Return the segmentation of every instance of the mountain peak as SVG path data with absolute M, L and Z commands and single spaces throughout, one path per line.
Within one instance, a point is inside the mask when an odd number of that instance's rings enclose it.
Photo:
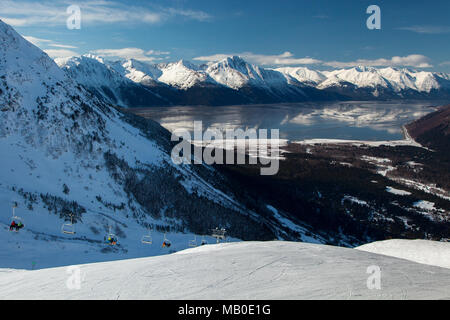
M 230 66 L 231 67 L 237 67 L 237 68 L 248 65 L 248 64 L 242 57 L 238 56 L 230 56 L 217 63 L 222 64 L 226 64 Z
M 360 73 L 367 72 L 376 72 L 376 69 L 372 67 L 368 66 L 360 65 L 361 66 L 357 66 L 353 68 L 352 69 L 358 72 L 362 72 Z
M 99 56 L 89 53 L 82 56 L 83 57 L 90 59 L 95 60 L 99 62 L 104 64 L 105 62 L 103 58 Z
M 198 70 L 198 66 L 185 59 L 181 59 L 175 63 L 176 65 L 187 68 L 187 69 L 196 70 L 196 71 Z

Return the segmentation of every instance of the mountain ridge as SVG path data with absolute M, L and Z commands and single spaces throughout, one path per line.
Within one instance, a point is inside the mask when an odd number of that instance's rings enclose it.
M 163 101 L 149 101 L 147 106 L 182 105 L 222 105 L 264 103 L 345 100 L 427 99 L 445 99 L 450 97 L 450 75 L 443 73 L 420 71 L 403 68 L 392 68 L 358 67 L 328 71 L 322 71 L 301 67 L 265 68 L 247 62 L 239 56 L 232 56 L 219 61 L 201 65 L 196 65 L 185 60 L 167 63 L 151 64 L 133 59 L 101 62 L 99 67 L 114 70 L 120 76 L 148 89 Z M 83 84 L 93 87 L 82 66 L 72 63 L 80 57 L 57 60 L 59 66 L 76 78 Z M 137 107 L 128 102 L 121 107 Z M 99 86 L 94 86 L 94 92 Z M 87 60 L 91 56 L 84 56 Z

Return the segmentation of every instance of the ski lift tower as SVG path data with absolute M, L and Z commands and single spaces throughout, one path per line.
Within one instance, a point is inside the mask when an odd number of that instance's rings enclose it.
M 212 230 L 212 237 L 216 238 L 217 243 L 220 243 L 220 240 L 225 240 L 226 238 L 226 230 L 224 228 L 218 229 L 220 228 L 216 228 Z

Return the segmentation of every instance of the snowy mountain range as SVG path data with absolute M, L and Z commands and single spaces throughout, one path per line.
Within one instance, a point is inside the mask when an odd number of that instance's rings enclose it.
M 135 60 L 107 61 L 92 55 L 55 60 L 59 66 L 68 72 L 70 76 L 97 93 L 108 96 L 112 103 L 125 107 L 136 107 L 143 106 L 166 105 L 217 105 L 334 100 L 350 100 L 361 99 L 365 100 L 410 98 L 411 99 L 445 99 L 450 97 L 450 75 L 446 74 L 395 68 L 358 67 L 347 69 L 328 71 L 311 70 L 305 67 L 288 67 L 273 69 L 267 69 L 249 63 L 237 56 L 226 58 L 220 61 L 201 65 L 196 65 L 183 60 L 177 62 L 160 64 L 150 64 Z M 153 96 L 149 99 L 142 99 L 141 103 L 130 102 L 129 94 L 135 97 L 146 88 L 146 94 Z M 105 83 L 111 88 L 119 88 L 113 94 L 104 88 Z M 126 91 L 127 86 L 132 93 Z
M 135 83 L 99 58 L 83 57 L 67 60 L 68 72 L 63 72 L 48 55 L 24 39 L 8 25 L 0 21 L 0 149 L 2 153 L 0 175 L 0 237 L 2 245 L 0 267 L 14 267 L 29 268 L 34 255 L 39 255 L 40 266 L 50 266 L 44 257 L 55 254 L 66 263 L 79 263 L 82 255 L 88 261 L 108 260 L 107 254 L 112 253 L 123 257 L 164 254 L 169 251 L 160 247 L 164 232 L 174 242 L 170 250 L 184 250 L 195 234 L 208 235 L 214 227 L 225 227 L 231 239 L 301 239 L 319 242 L 326 241 L 310 232 L 306 237 L 307 228 L 292 223 L 293 229 L 285 224 L 286 219 L 279 219 L 268 209 L 255 211 L 235 200 L 227 188 L 225 178 L 209 166 L 174 165 L 170 157 L 173 144 L 170 140 L 170 133 L 155 122 L 117 110 L 96 95 L 112 98 L 117 97 L 116 102 L 128 102 L 128 87 L 135 87 L 135 93 L 157 98 L 148 87 Z M 25 229 L 17 234 L 9 232 L 13 205 L 17 205 L 16 214 L 24 221 Z M 116 248 L 105 248 L 102 237 L 111 231 L 121 239 Z M 68 75 L 74 69 L 81 71 L 74 74 L 87 84 L 100 88 L 94 95 Z M 141 245 L 140 238 L 152 229 L 156 245 L 149 249 Z M 14 265 L 13 259 L 2 255 L 15 250 L 22 252 L 23 264 Z M 61 234 L 61 227 L 64 222 L 71 222 L 71 218 L 76 230 L 76 235 Z M 64 247 L 70 248 L 71 255 L 61 257 L 58 253 Z M 129 70 L 140 65 L 134 62 L 123 66 Z

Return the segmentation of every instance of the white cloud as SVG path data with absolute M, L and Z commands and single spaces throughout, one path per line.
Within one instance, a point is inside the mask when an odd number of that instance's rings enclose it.
M 78 48 L 76 46 L 68 45 L 53 43 L 51 44 L 49 44 L 49 46 L 61 48 L 72 49 Z
M 318 64 L 322 62 L 319 60 L 307 57 L 305 58 L 295 58 L 293 54 L 289 52 L 285 52 L 281 54 L 277 55 L 268 55 L 256 54 L 249 52 L 244 53 L 234 54 L 218 54 L 207 56 L 203 56 L 194 58 L 194 60 L 200 61 L 213 62 L 222 60 L 228 57 L 235 56 L 239 56 L 248 61 L 254 63 L 265 66 L 266 65 L 301 65 Z
M 158 57 L 152 56 L 152 52 L 156 52 L 151 50 L 146 52 L 142 49 L 138 48 L 122 48 L 120 49 L 101 49 L 92 51 L 93 54 L 107 58 L 115 58 L 130 59 L 134 59 L 149 62 L 151 62 L 162 59 Z
M 405 57 L 395 56 L 389 59 L 383 58 L 371 60 L 363 59 L 359 59 L 355 61 L 347 62 L 332 61 L 330 62 L 324 62 L 323 65 L 332 67 L 337 68 L 341 68 L 359 66 L 387 67 L 399 67 L 404 66 L 420 68 L 429 68 L 433 66 L 430 63 L 430 59 L 425 56 L 417 54 L 411 54 L 413 55 L 403 56 Z
M 249 53 L 243 55 L 243 57 L 258 64 L 263 65 L 302 65 L 317 64 L 322 61 L 315 59 L 307 57 L 303 58 L 295 58 L 293 54 L 289 52 L 284 52 L 283 54 L 277 55 L 262 55 Z
M 417 54 L 408 55 L 403 57 L 397 56 L 390 58 L 381 58 L 372 60 L 364 59 L 360 59 L 353 61 L 344 62 L 338 61 L 324 61 L 308 57 L 300 58 L 295 58 L 293 54 L 287 51 L 279 55 L 265 55 L 250 53 L 249 52 L 237 54 L 216 54 L 208 56 L 200 56 L 193 59 L 199 61 L 214 62 L 219 61 L 232 56 L 239 56 L 250 62 L 264 66 L 270 65 L 275 66 L 286 65 L 284 66 L 307 65 L 319 65 L 336 68 L 345 68 L 359 66 L 388 67 L 400 67 L 405 66 L 405 67 L 428 68 L 432 67 L 429 57 Z
M 402 30 L 404 30 L 413 32 L 421 34 L 443 34 L 450 33 L 450 26 L 412 26 L 408 27 L 402 27 L 397 29 Z
M 146 55 L 168 55 L 171 53 L 167 51 L 166 51 L 150 50 L 146 52 Z
M 36 46 L 41 47 L 39 48 L 46 47 L 53 47 L 67 49 L 76 49 L 77 47 L 72 45 L 68 45 L 57 43 L 52 40 L 39 38 L 31 36 L 27 36 L 23 35 L 24 38 Z
M 23 35 L 23 39 L 24 38 L 36 46 L 40 46 L 40 45 L 52 43 L 52 40 L 44 39 L 31 36 L 27 36 Z
M 147 7 L 128 5 L 113 1 L 91 0 L 86 0 L 75 3 L 80 6 L 81 12 L 81 25 L 85 24 L 120 23 L 138 23 L 151 24 L 160 23 L 175 18 L 183 18 L 188 20 L 203 21 L 207 21 L 213 19 L 210 15 L 202 11 L 157 7 L 151 9 Z M 1 19 L 7 23 L 16 26 L 51 25 L 65 25 L 68 17 L 66 10 L 71 3 L 64 1 L 50 1 L 34 2 L 27 0 L 23 1 L 1 0 L 0 5 Z
M 46 52 L 50 57 L 54 59 L 59 58 L 63 58 L 67 57 L 78 56 L 78 53 L 71 50 L 65 49 L 47 49 L 43 51 Z
M 193 58 L 193 60 L 200 61 L 211 62 L 215 62 L 234 56 L 233 54 L 213 54 L 215 55 L 205 56 L 201 56 Z
M 25 26 L 28 24 L 28 20 L 24 18 L 10 18 L 2 16 L 0 16 L 0 19 L 4 22 L 9 25 L 11 25 L 16 27 Z
M 192 20 L 203 21 L 208 21 L 212 20 L 212 16 L 202 11 L 186 10 L 180 9 L 168 8 L 164 10 L 166 15 L 175 16 L 181 16 Z

